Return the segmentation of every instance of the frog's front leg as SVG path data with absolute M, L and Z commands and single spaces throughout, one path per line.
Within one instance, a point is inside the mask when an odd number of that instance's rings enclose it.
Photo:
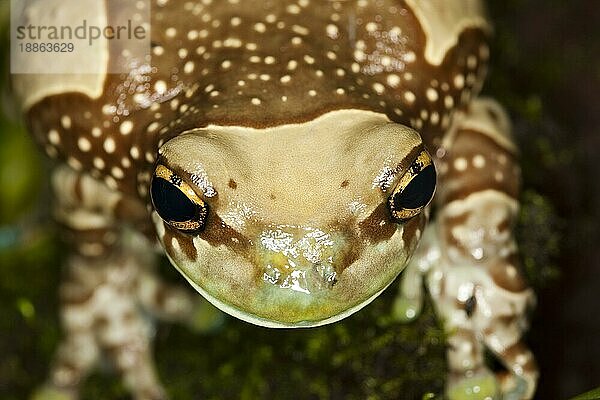
M 526 311 L 534 299 L 532 290 L 528 288 L 520 272 L 517 247 L 511 231 L 518 212 L 518 197 L 520 182 L 520 170 L 517 163 L 516 150 L 510 135 L 510 124 L 502 108 L 495 101 L 478 99 L 472 102 L 465 111 L 458 112 L 452 128 L 447 135 L 444 144 L 447 153 L 442 157 L 439 164 L 441 185 L 437 200 L 438 209 L 437 226 L 442 260 L 433 268 L 428 277 L 431 294 L 450 337 L 448 355 L 451 374 L 449 398 L 473 398 L 468 395 L 493 389 L 483 364 L 484 348 L 489 349 L 510 372 L 500 380 L 500 391 L 506 399 L 530 399 L 533 395 L 538 374 L 533 355 L 520 339 L 526 324 Z
M 504 112 L 495 102 L 488 100 L 474 100 L 467 110 L 456 115 L 454 125 L 447 135 L 438 165 L 440 183 L 436 203 L 437 210 L 435 220 L 425 231 L 419 247 L 402 276 L 401 293 L 395 304 L 395 314 L 404 321 L 414 318 L 421 306 L 421 276 L 426 276 L 427 286 L 433 299 L 437 314 L 442 318 L 448 337 L 448 358 L 450 373 L 448 384 L 448 396 L 452 399 L 493 398 L 502 394 L 504 399 L 527 399 L 532 397 L 538 374 L 533 355 L 520 339 L 526 324 L 525 310 L 534 302 L 533 292 L 526 285 L 520 273 L 516 246 L 511 229 L 518 211 L 519 170 L 516 159 L 516 151 L 510 135 L 510 126 Z M 486 348 L 496 356 L 509 372 L 494 377 L 483 362 Z
M 137 293 L 140 278 L 152 256 L 141 257 L 129 251 L 124 241 L 122 221 L 125 217 L 130 221 L 143 216 L 144 207 L 130 201 L 89 176 L 80 174 L 66 167 L 60 167 L 53 173 L 53 187 L 56 197 L 55 216 L 63 227 L 70 250 L 67 260 L 66 275 L 60 290 L 62 323 L 65 337 L 59 345 L 47 384 L 36 394 L 35 399 L 50 398 L 74 399 L 78 397 L 79 386 L 101 357 L 108 358 L 123 378 L 124 382 L 136 399 L 162 399 L 166 397 L 155 373 L 151 351 L 151 338 L 152 328 L 148 319 L 142 314 Z

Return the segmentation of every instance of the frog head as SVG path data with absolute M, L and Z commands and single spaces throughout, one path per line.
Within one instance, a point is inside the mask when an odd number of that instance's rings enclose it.
M 303 327 L 323 325 L 343 318 L 365 306 L 387 287 L 402 270 L 413 252 L 426 222 L 425 210 L 435 191 L 436 175 L 432 161 L 416 131 L 391 121 L 383 114 L 360 110 L 336 110 L 306 122 L 260 129 L 237 126 L 208 126 L 183 132 L 162 145 L 151 185 L 154 223 L 160 240 L 173 264 L 202 295 L 222 310 L 248 322 L 267 327 Z

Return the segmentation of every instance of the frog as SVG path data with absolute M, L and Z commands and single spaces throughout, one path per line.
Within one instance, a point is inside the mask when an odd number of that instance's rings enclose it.
M 14 75 L 12 82 L 29 131 L 53 162 L 54 219 L 60 224 L 69 247 L 60 294 L 63 335 L 46 384 L 35 397 L 76 399 L 82 382 L 102 357 L 110 359 L 134 399 L 163 399 L 167 396 L 156 373 L 151 350 L 152 336 L 145 313 L 170 321 L 191 321 L 202 309 L 197 299 L 203 297 L 224 312 L 249 323 L 270 328 L 309 328 L 337 322 L 364 308 L 398 279 L 398 294 L 391 312 L 405 323 L 417 318 L 427 291 L 447 335 L 448 376 L 445 395 L 451 399 L 532 399 L 538 375 L 534 356 L 523 340 L 529 310 L 536 301 L 522 274 L 512 228 L 518 215 L 520 182 L 519 155 L 506 111 L 493 99 L 480 96 L 490 55 L 491 24 L 481 0 L 357 0 L 347 1 L 291 0 L 152 0 L 150 57 L 133 59 L 125 73 Z M 156 259 L 162 252 L 201 297 L 162 282 L 155 270 Z M 100 19 L 108 22 L 117 13 L 118 3 L 82 0 L 85 7 L 94 7 Z M 62 2 L 48 1 L 43 6 L 48 15 L 61 16 Z M 491 353 L 505 369 L 494 373 L 484 359 Z M 97 56 L 101 66 L 114 61 Z

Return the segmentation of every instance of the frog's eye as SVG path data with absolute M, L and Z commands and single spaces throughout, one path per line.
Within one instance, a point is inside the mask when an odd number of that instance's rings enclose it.
M 154 208 L 162 219 L 171 226 L 185 233 L 192 234 L 197 233 L 203 230 L 205 226 L 208 214 L 208 206 L 203 200 L 199 198 L 192 188 L 179 177 L 167 168 L 161 165 L 159 165 L 152 180 L 151 187 L 151 198 Z
M 401 223 L 419 214 L 429 203 L 432 199 L 435 192 L 436 184 L 436 171 L 428 152 L 422 151 L 403 176 L 388 199 L 388 206 L 392 216 L 395 221 Z

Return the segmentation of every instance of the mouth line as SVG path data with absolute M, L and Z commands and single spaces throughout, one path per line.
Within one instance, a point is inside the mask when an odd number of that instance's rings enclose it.
M 369 304 L 391 285 L 394 280 L 390 280 L 385 286 L 365 300 L 338 313 L 325 318 L 314 320 L 302 320 L 295 322 L 285 322 L 263 317 L 243 310 L 233 305 L 219 299 L 208 292 L 191 279 L 177 264 L 168 253 L 167 258 L 175 268 L 188 282 L 198 293 L 218 309 L 228 314 L 245 322 L 258 326 L 267 328 L 284 329 L 310 328 L 322 326 L 334 323 L 346 318 L 359 311 Z

